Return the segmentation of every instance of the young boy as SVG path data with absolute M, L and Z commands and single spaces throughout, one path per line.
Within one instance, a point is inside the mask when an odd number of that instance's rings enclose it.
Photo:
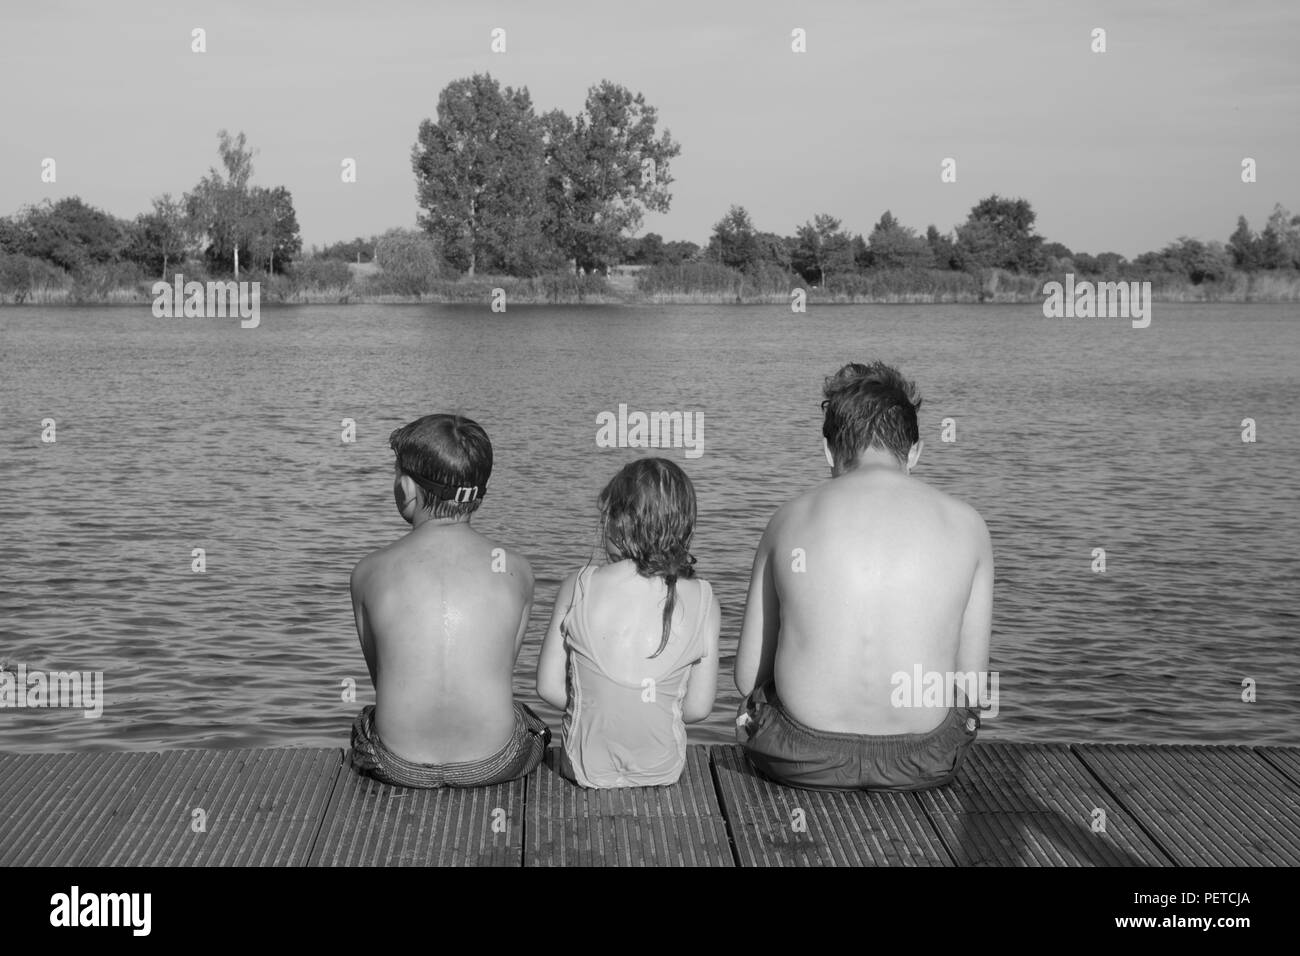
M 358 635 L 376 693 L 377 704 L 363 708 L 352 728 L 353 766 L 381 781 L 407 787 L 482 786 L 523 777 L 538 765 L 551 738 L 549 728 L 525 705 L 513 700 L 512 675 L 531 609 L 534 579 L 526 558 L 497 545 L 470 527 L 470 518 L 482 503 L 493 462 L 492 446 L 484 430 L 474 421 L 454 414 L 427 415 L 393 432 L 389 441 L 396 455 L 394 494 L 399 513 L 413 527 L 402 538 L 362 559 L 351 574 L 351 592 Z

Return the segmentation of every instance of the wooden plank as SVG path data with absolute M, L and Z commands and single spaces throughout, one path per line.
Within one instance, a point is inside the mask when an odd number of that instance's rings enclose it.
M 790 788 L 764 779 L 751 767 L 738 746 L 714 746 L 710 748 L 719 786 L 719 792 L 741 866 L 948 866 L 952 862 L 913 794 L 815 791 Z
M 1244 746 L 1166 745 L 1162 746 L 1078 744 L 1073 748 L 1178 865 L 1203 866 L 1300 865 L 1300 792 L 1291 782 Z
M 305 864 L 341 763 L 341 749 L 330 749 L 186 750 L 165 752 L 152 762 L 137 784 L 144 793 L 120 829 L 85 861 L 88 865 L 125 866 L 287 866 Z
M 157 758 L 157 754 L 136 752 L 104 752 L 98 753 L 0 754 L 0 866 L 82 866 L 96 844 L 102 842 L 141 796 L 138 779 Z
M 725 824 L 715 793 L 706 749 L 688 746 L 686 767 L 674 786 L 586 790 L 567 781 L 554 769 L 559 748 L 551 748 L 543 764 L 529 778 L 524 866 L 734 866 Z
M 786 788 L 759 778 L 736 747 L 690 747 L 686 771 L 676 787 L 589 791 L 564 782 L 551 765 L 556 752 L 525 782 L 471 790 L 409 790 L 381 785 L 342 766 L 339 749 L 130 753 L 0 754 L 0 865 L 375 865 L 734 865 L 962 865 L 1300 864 L 1300 748 L 1166 745 L 1051 745 L 978 743 L 952 787 L 912 794 L 830 793 Z M 1106 811 L 1106 830 L 1093 832 L 1093 810 Z M 206 811 L 205 830 L 193 830 L 195 808 Z
M 955 861 L 963 866 L 1165 866 L 1169 861 L 1065 744 L 1027 744 L 981 743 L 973 746 L 952 785 L 916 794 Z
M 350 765 L 344 766 L 309 863 L 314 866 L 485 866 L 516 867 L 521 865 L 525 783 L 523 779 L 481 788 L 416 789 L 388 786 L 356 772 Z
M 1263 746 L 1254 748 L 1254 753 L 1285 776 L 1293 783 L 1300 785 L 1300 747 Z

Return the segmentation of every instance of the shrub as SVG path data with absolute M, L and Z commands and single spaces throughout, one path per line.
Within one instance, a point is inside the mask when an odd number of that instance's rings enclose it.
M 379 240 L 377 247 L 377 260 L 381 273 L 368 277 L 366 284 L 367 290 L 383 294 L 413 295 L 429 291 L 433 283 L 443 276 L 443 267 L 436 243 L 425 232 L 395 229 L 385 233 Z
M 71 279 L 66 272 L 44 260 L 16 253 L 8 254 L 0 253 L 0 294 L 17 304 L 21 304 L 36 292 L 68 289 Z
M 346 262 L 336 259 L 314 257 L 295 262 L 290 273 L 296 287 L 300 291 L 345 289 L 352 283 L 352 272 Z
M 714 261 L 700 261 L 669 265 L 656 265 L 641 271 L 636 278 L 636 287 L 638 291 L 648 295 L 693 293 L 714 294 L 734 294 L 741 279 L 741 272 Z
M 72 277 L 70 296 L 74 302 L 100 302 L 119 297 L 122 290 L 144 294 L 145 290 L 141 287 L 145 280 L 142 268 L 138 264 L 126 261 L 89 264 L 84 267 Z

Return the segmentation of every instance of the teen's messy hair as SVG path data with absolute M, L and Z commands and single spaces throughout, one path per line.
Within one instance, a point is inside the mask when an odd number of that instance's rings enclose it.
M 871 447 L 887 450 L 904 463 L 912 447 L 919 439 L 918 412 L 922 400 L 914 383 L 906 379 L 895 369 L 881 362 L 869 364 L 848 363 L 825 380 L 822 407 L 824 413 L 823 434 L 831 451 L 837 473 L 853 469 L 861 450 Z

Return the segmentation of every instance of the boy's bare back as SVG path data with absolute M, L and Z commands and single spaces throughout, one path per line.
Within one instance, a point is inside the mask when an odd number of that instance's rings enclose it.
M 987 625 L 981 626 L 981 596 L 986 592 L 976 575 L 991 574 L 991 554 L 986 526 L 973 508 L 903 473 L 871 469 L 849 474 L 823 484 L 789 503 L 774 518 L 764 538 L 779 606 L 779 633 L 773 667 L 783 703 L 795 718 L 825 731 L 878 734 L 919 733 L 932 729 L 945 717 L 946 709 L 894 707 L 894 676 L 987 669 Z M 795 564 L 789 557 L 799 548 L 805 559 Z
M 401 539 L 363 558 L 352 574 L 352 593 L 357 625 L 377 695 L 376 728 L 388 747 L 408 760 L 421 763 L 446 763 L 479 759 L 499 751 L 510 737 L 515 723 L 512 686 L 513 669 L 531 607 L 534 579 L 526 558 L 497 545 L 464 522 L 430 521 L 416 526 Z

